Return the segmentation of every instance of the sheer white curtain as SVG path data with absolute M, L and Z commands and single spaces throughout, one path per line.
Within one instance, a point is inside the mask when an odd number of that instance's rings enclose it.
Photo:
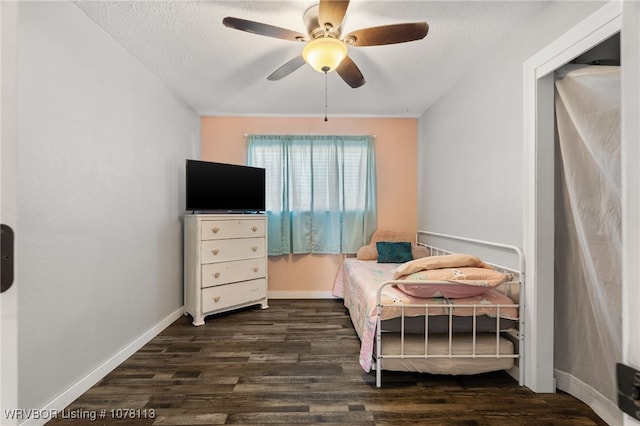
M 617 399 L 615 377 L 615 365 L 621 358 L 621 198 L 620 153 L 620 68 L 615 66 L 586 66 L 568 65 L 556 73 L 556 114 L 557 128 L 556 183 L 555 352 L 555 369 L 589 386 L 614 404 Z

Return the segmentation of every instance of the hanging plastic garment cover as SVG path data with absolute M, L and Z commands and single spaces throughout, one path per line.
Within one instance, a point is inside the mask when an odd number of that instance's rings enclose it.
M 556 109 L 557 131 L 556 158 L 556 177 L 555 336 L 555 369 L 591 387 L 611 402 L 603 408 L 612 412 L 616 404 L 615 365 L 621 358 L 621 245 L 620 104 L 620 68 L 613 66 L 567 66 L 556 72 Z

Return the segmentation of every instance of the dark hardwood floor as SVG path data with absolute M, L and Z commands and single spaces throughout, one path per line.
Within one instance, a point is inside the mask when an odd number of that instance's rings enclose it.
M 384 372 L 382 388 L 375 388 L 375 376 L 364 372 L 358 364 L 359 341 L 341 300 L 269 300 L 269 309 L 248 309 L 228 314 L 207 317 L 206 324 L 199 327 L 191 326 L 191 317 L 182 317 L 75 401 L 47 425 L 95 425 L 99 424 L 138 425 L 294 424 L 353 425 L 605 425 L 588 407 L 566 393 L 537 394 L 519 385 L 504 372 L 470 376 L 437 376 L 422 374 Z

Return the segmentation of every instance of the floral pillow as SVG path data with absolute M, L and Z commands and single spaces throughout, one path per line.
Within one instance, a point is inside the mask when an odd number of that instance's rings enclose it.
M 393 279 L 399 279 L 403 276 L 425 270 L 429 270 L 445 268 L 462 267 L 477 267 L 479 268 L 494 269 L 476 256 L 467 254 L 457 253 L 459 254 L 453 254 L 436 256 L 432 256 L 425 258 L 417 258 L 398 267 L 394 272 Z
M 476 296 L 487 292 L 505 282 L 512 280 L 511 274 L 506 274 L 489 268 L 479 267 L 460 267 L 458 268 L 444 268 L 418 271 L 402 277 L 403 280 L 410 281 L 439 281 L 438 283 L 428 284 L 398 284 L 396 287 L 405 293 L 418 298 L 443 297 L 454 299 Z

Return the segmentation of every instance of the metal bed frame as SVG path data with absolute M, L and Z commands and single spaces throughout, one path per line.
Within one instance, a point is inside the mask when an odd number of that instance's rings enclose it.
M 386 306 L 397 308 L 398 304 L 385 304 L 381 302 L 381 295 L 383 288 L 390 285 L 407 283 L 406 281 L 390 280 L 384 282 L 377 291 L 377 314 L 375 367 L 376 373 L 376 386 L 381 388 L 382 376 L 382 358 L 396 359 L 473 358 L 514 358 L 514 367 L 507 372 L 523 386 L 524 380 L 524 302 L 525 266 L 524 256 L 522 250 L 516 246 L 426 231 L 418 231 L 416 237 L 416 243 L 429 249 L 430 255 L 444 255 L 455 253 L 421 242 L 422 237 L 436 237 L 500 249 L 504 249 L 517 255 L 518 261 L 517 269 L 507 267 L 484 261 L 499 271 L 513 274 L 514 280 L 507 283 L 503 283 L 498 289 L 513 299 L 517 299 L 513 305 L 482 305 L 482 307 L 496 308 L 496 354 L 476 354 L 476 305 L 448 305 L 449 319 L 448 353 L 442 355 L 428 354 L 429 336 L 429 318 L 428 311 L 429 307 L 443 308 L 443 305 L 415 304 L 401 304 L 400 352 L 396 354 L 390 355 L 383 355 L 382 346 L 382 311 Z M 425 308 L 424 354 L 413 355 L 405 353 L 405 308 L 417 308 Z M 468 307 L 473 309 L 472 326 L 472 354 L 452 354 L 452 345 L 456 335 L 452 330 L 453 312 L 454 307 Z M 500 323 L 500 309 L 514 307 L 519 309 L 519 319 L 517 328 L 508 330 L 501 330 Z M 514 354 L 500 354 L 500 336 L 508 337 L 517 348 Z M 411 285 L 444 283 L 440 281 L 411 281 Z

